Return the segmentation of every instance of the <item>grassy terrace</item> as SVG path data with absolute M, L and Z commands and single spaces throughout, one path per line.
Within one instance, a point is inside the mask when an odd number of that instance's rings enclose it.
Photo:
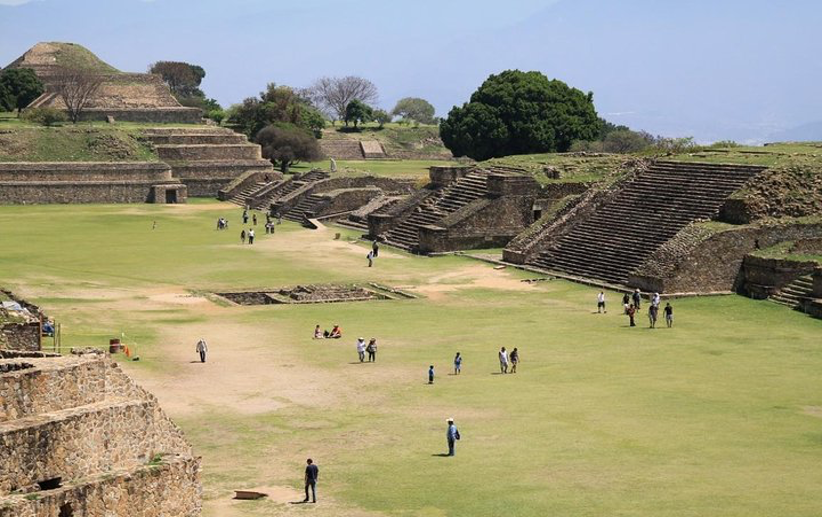
M 203 457 L 206 517 L 301 515 L 308 509 L 298 505 L 305 457 L 315 457 L 321 469 L 318 509 L 328 516 L 558 515 L 816 517 L 822 512 L 822 343 L 822 322 L 775 304 L 733 296 L 675 300 L 676 327 L 653 330 L 630 327 L 616 308 L 619 294 L 608 292 L 609 314 L 593 315 L 597 290 L 560 280 L 524 284 L 532 275 L 455 257 L 425 258 L 383 249 L 373 269 L 365 267 L 366 246 L 339 229 L 310 231 L 285 222 L 272 237 L 261 232 L 254 246 L 239 244 L 239 209 L 228 204 L 200 201 L 188 205 L 68 206 L 0 207 L 0 230 L 7 245 L 0 250 L 0 283 L 37 303 L 62 323 L 65 346 L 104 346 L 120 333 L 142 358 L 123 367 L 157 396 Z M 418 300 L 288 306 L 237 307 L 213 301 L 208 292 L 310 283 L 375 281 L 419 293 Z M 522 363 L 517 375 L 499 375 L 495 352 L 502 346 L 520 348 Z M 353 343 L 358 336 L 380 339 L 376 364 L 359 364 Z M 443 458 L 446 417 L 455 417 L 462 435 L 455 458 Z M 343 340 L 311 340 L 315 323 L 326 328 L 338 323 L 344 328 Z M 235 488 L 259 488 L 271 496 L 260 502 L 232 501 Z M 210 341 L 209 363 L 197 364 L 193 345 L 202 336 Z M 455 351 L 465 356 L 462 376 L 448 375 Z M 219 216 L 229 217 L 231 231 L 213 230 Z M 426 370 L 433 363 L 438 375 L 433 387 L 426 384 Z
M 43 127 L 25 122 L 11 113 L 0 113 L 0 162 L 31 161 L 35 162 L 44 161 L 157 161 L 158 157 L 149 143 L 141 138 L 142 131 L 148 128 L 162 126 L 161 124 L 118 123 L 114 125 L 98 122 L 67 124 L 56 127 Z M 186 126 L 179 123 L 170 126 Z
M 822 143 L 814 142 L 787 142 L 770 144 L 766 146 L 739 146 L 722 148 L 718 147 L 705 148 L 691 153 L 677 155 L 665 158 L 680 161 L 687 161 L 721 163 L 730 163 L 767 166 L 769 167 L 794 164 L 811 163 L 818 164 L 822 163 Z

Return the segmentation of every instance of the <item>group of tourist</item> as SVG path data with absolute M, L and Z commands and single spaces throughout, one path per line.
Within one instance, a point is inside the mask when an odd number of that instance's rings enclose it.
M 249 245 L 253 245 L 255 237 L 255 232 L 252 227 L 246 232 L 245 228 L 242 230 L 240 236 L 242 244 L 245 244 L 247 239 Z
M 221 231 L 222 230 L 226 230 L 228 227 L 228 221 L 226 218 L 220 217 L 217 222 L 217 230 Z
M 376 362 L 377 344 L 376 338 L 371 338 L 367 345 L 366 344 L 364 338 L 360 337 L 357 341 L 356 346 L 357 351 L 360 363 L 366 362 L 365 361 L 367 353 L 368 358 L 368 362 Z
M 629 319 L 629 327 L 636 327 L 635 316 L 641 310 L 642 296 L 641 290 L 637 288 L 631 293 L 624 293 L 622 300 L 623 306 L 623 312 Z M 659 293 L 655 292 L 650 296 L 650 305 L 648 309 L 648 315 L 650 328 L 655 328 L 658 320 L 661 297 Z M 673 326 L 673 308 L 668 301 L 663 310 L 667 327 L 670 328 Z M 604 291 L 600 291 L 597 296 L 597 313 L 607 313 L 606 306 L 606 300 Z
M 500 371 L 503 375 L 509 373 L 509 364 L 510 366 L 510 373 L 517 373 L 517 366 L 519 362 L 519 354 L 517 346 L 509 354 L 506 350 L 506 347 L 502 347 L 499 352 L 498 355 L 500 366 Z
M 342 337 L 342 328 L 338 325 L 334 325 L 331 330 L 322 330 L 320 325 L 316 324 L 314 332 L 313 339 L 338 339 Z

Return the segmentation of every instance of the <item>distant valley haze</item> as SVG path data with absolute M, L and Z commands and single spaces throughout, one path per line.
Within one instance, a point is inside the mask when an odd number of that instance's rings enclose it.
M 200 65 L 208 72 L 201 88 L 226 107 L 258 93 L 270 82 L 303 88 L 320 76 L 360 75 L 373 81 L 380 90 L 380 106 L 390 110 L 399 98 L 410 96 L 426 98 L 445 117 L 452 106 L 463 104 L 488 75 L 508 69 L 536 70 L 584 91 L 593 91 L 598 114 L 611 122 L 669 137 L 692 136 L 704 143 L 723 139 L 754 144 L 776 140 L 822 140 L 822 37 L 822 2 L 807 0 L 696 0 L 690 1 L 610 0 L 435 0 L 393 1 L 361 0 L 0 0 L 0 67 L 10 63 L 39 41 L 77 42 L 120 70 L 142 72 L 157 60 L 180 60 Z

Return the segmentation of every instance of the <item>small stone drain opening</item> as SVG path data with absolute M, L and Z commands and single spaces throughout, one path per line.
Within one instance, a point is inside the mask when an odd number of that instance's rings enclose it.
M 56 477 L 52 478 L 42 481 L 38 481 L 37 484 L 41 490 L 45 491 L 46 490 L 53 490 L 61 487 L 61 483 L 62 477 Z
M 300 304 L 332 303 L 416 298 L 415 295 L 393 288 L 370 282 L 367 286 L 354 284 L 323 284 L 301 285 L 290 287 L 275 288 L 270 290 L 214 293 L 238 305 Z

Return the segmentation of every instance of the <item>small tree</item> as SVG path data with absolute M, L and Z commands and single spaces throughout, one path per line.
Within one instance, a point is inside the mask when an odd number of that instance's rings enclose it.
M 19 117 L 23 109 L 40 96 L 44 91 L 44 85 L 36 75 L 32 69 L 26 68 L 11 68 L 3 71 L 0 75 L 0 101 L 3 105 L 3 108 L 9 111 L 16 109 Z
M 392 111 L 392 115 L 412 120 L 422 124 L 435 124 L 435 107 L 425 100 L 420 98 L 407 97 L 399 100 Z
M 334 120 L 344 120 L 347 107 L 353 100 L 357 99 L 365 103 L 376 103 L 378 99 L 378 92 L 376 86 L 370 81 L 361 77 L 353 76 L 348 76 L 340 78 L 323 77 L 314 82 L 312 86 L 307 89 L 306 93 L 315 105 L 323 109 Z
M 383 128 L 385 124 L 391 122 L 392 117 L 389 113 L 381 109 L 377 109 L 373 111 L 373 120 L 379 124 L 379 128 Z
M 353 99 L 346 107 L 343 120 L 347 126 L 352 121 L 356 129 L 359 123 L 366 123 L 374 119 L 374 113 L 372 108 L 363 102 L 357 99 Z
M 54 78 L 55 90 L 63 102 L 67 109 L 69 118 L 73 123 L 77 123 L 82 113 L 100 87 L 103 81 L 103 76 L 92 71 L 80 69 L 72 69 L 62 68 L 56 73 Z
M 306 130 L 290 124 L 268 125 L 257 134 L 256 142 L 261 145 L 263 157 L 270 160 L 275 167 L 279 167 L 283 173 L 287 173 L 291 165 L 299 161 L 316 161 L 322 159 L 323 155 L 315 138 Z

